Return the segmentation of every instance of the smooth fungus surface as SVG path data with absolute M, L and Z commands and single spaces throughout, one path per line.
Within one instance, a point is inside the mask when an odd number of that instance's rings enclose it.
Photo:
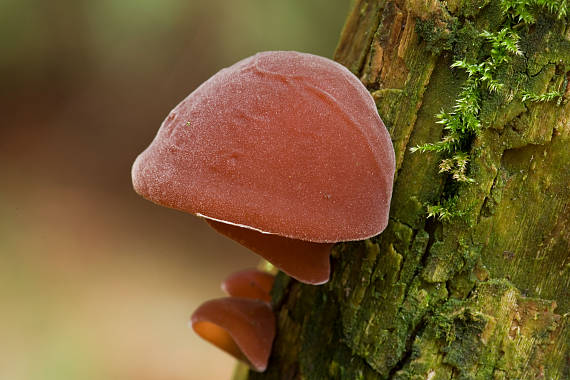
M 394 172 L 394 153 L 388 133 L 377 113 L 373 99 L 356 77 L 341 65 L 325 58 L 296 52 L 265 52 L 245 59 L 217 73 L 188 96 L 166 118 L 153 142 L 137 159 L 133 167 L 133 180 L 136 191 L 156 203 L 225 222 L 291 238 L 315 242 L 331 242 L 363 239 L 377 234 L 386 227 Z

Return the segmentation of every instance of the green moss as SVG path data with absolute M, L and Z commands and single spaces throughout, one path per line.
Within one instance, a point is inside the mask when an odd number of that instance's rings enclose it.
M 444 199 L 439 203 L 435 205 L 426 204 L 427 214 L 428 218 L 432 217 L 447 222 L 464 220 L 469 210 L 458 207 L 458 201 L 459 197 L 455 195 L 450 198 Z
M 558 19 L 563 19 L 568 15 L 569 5 L 567 0 L 528 0 L 524 1 L 512 0 L 501 0 L 501 8 L 505 13 L 509 13 L 512 17 L 529 24 L 532 24 L 536 22 L 537 14 L 542 7 L 542 10 L 547 10 Z
M 457 299 L 464 299 L 471 291 L 475 285 L 476 279 L 474 274 L 472 270 L 463 270 L 456 274 L 450 281 L 448 286 L 450 291 L 450 296 Z
M 397 114 L 394 110 L 397 109 L 396 105 L 403 101 L 404 95 L 404 91 L 400 89 L 383 89 L 372 92 L 372 95 L 375 100 L 379 113 L 382 117 L 383 122 L 384 122 L 388 129 L 395 124 L 396 120 Z
M 557 299 L 561 314 L 569 311 L 570 305 L 568 297 L 563 296 L 566 287 L 561 279 L 568 274 L 563 271 L 568 242 L 561 238 L 557 244 L 549 244 L 551 233 L 568 228 L 561 215 L 570 195 L 566 179 L 570 174 L 570 157 L 567 149 L 563 148 L 568 142 L 553 132 L 551 122 L 537 124 L 532 133 L 521 126 L 530 115 L 526 115 L 519 120 L 521 131 L 515 145 L 522 147 L 505 150 L 499 163 L 501 170 L 482 211 L 482 216 L 474 234 L 483 237 L 481 243 L 483 243 L 482 258 L 493 277 L 509 277 L 522 291 L 529 295 Z M 532 106 L 545 119 L 550 118 L 553 112 L 556 118 L 557 105 L 540 103 Z M 519 224 L 512 223 L 517 218 L 522 218 L 526 222 Z M 513 140 L 506 140 L 505 143 L 514 144 Z M 529 140 L 538 143 L 529 145 Z M 544 257 L 550 257 L 545 262 Z M 539 133 L 542 126 L 544 131 Z
M 459 248 L 456 242 L 452 242 L 450 238 L 443 241 L 437 241 L 431 246 L 426 264 L 422 273 L 422 278 L 429 283 L 439 283 L 446 282 L 450 277 L 464 266 L 464 261 L 461 256 L 457 254 Z
M 522 102 L 529 99 L 544 100 L 552 98 L 556 95 L 561 96 L 561 92 L 536 93 L 525 90 L 528 77 L 526 63 L 518 44 L 520 39 L 518 30 L 513 27 L 522 20 L 526 24 L 536 24 L 536 18 L 526 15 L 532 6 L 544 6 L 559 17 L 566 12 L 561 10 L 564 2 L 546 2 L 512 3 L 506 0 L 488 7 L 486 20 L 496 20 L 479 25 L 479 30 L 469 22 L 460 27 L 454 24 L 453 33 L 449 32 L 446 36 L 446 41 L 454 41 L 456 46 L 463 46 L 455 51 L 457 58 L 451 66 L 465 70 L 468 76 L 452 111 L 443 111 L 437 114 L 438 123 L 442 124 L 446 133 L 440 141 L 421 144 L 411 148 L 411 152 L 438 152 L 444 157 L 439 165 L 440 173 L 448 173 L 447 182 L 456 181 L 468 184 L 477 181 L 469 173 L 469 151 L 474 138 L 480 135 L 481 129 L 490 126 L 501 129 L 511 120 L 526 110 Z M 454 200 L 457 190 L 447 192 L 437 205 L 432 204 L 427 207 L 428 215 L 447 221 L 469 214 L 469 210 L 457 208 Z M 419 20 L 416 30 L 428 43 L 441 40 L 441 36 L 436 27 L 436 19 Z M 549 27 L 543 26 L 544 19 L 540 19 L 539 28 L 541 35 L 548 37 L 551 30 L 562 27 L 560 22 L 555 22 Z M 476 5 L 478 11 L 488 3 L 468 2 Z M 557 40 L 557 44 L 568 47 L 569 43 L 565 40 Z M 461 9 L 469 11 L 468 3 L 464 2 Z M 553 46 L 549 41 L 542 41 L 544 46 Z M 468 49 L 474 46 L 479 46 L 484 49 Z M 559 49 L 555 49 L 560 60 Z M 540 58 L 549 54 L 539 54 Z M 498 25 L 497 19 L 503 23 Z M 456 185 L 450 189 L 458 189 Z
M 490 281 L 478 285 L 467 300 L 450 300 L 440 307 L 428 320 L 424 328 L 414 340 L 411 356 L 394 378 L 413 378 L 418 375 L 431 373 L 432 378 L 451 378 L 450 374 L 454 372 L 454 378 L 483 380 L 494 379 L 539 378 L 541 372 L 546 375 L 549 369 L 533 362 L 541 357 L 546 350 L 554 349 L 552 339 L 563 339 L 561 326 L 547 301 L 526 298 L 521 296 L 508 281 Z M 561 379 L 559 371 L 553 369 L 546 378 Z M 560 355 L 555 355 L 557 361 Z
M 479 12 L 489 4 L 491 0 L 448 0 L 448 7 L 449 11 L 455 15 L 464 17 L 468 18 L 472 18 L 480 13 Z
M 440 158 L 437 153 L 423 155 L 411 153 L 407 150 L 393 193 L 392 203 L 400 205 L 394 211 L 393 216 L 398 220 L 415 228 L 421 228 L 425 222 L 425 209 L 424 204 L 436 201 L 440 196 L 443 179 L 437 175 L 438 171 L 437 164 Z M 441 125 L 435 123 L 434 114 L 440 111 L 443 104 L 450 107 L 460 88 L 461 80 L 449 75 L 447 70 L 449 63 L 444 60 L 439 60 L 434 70 L 430 83 L 425 92 L 422 106 L 418 112 L 413 133 L 409 138 L 407 145 L 418 145 L 436 141 L 441 138 L 442 130 Z M 409 170 L 418 167 L 426 168 L 424 170 Z
M 438 55 L 445 51 L 451 50 L 455 41 L 456 31 L 458 23 L 457 18 L 451 18 L 445 21 L 441 19 L 435 19 L 431 18 L 425 19 L 417 18 L 415 30 L 419 37 L 421 42 L 425 42 L 426 49 L 436 55 Z
M 466 308 L 461 313 L 447 316 L 447 319 L 443 318 L 436 321 L 436 329 L 443 329 L 444 338 L 447 343 L 442 350 L 445 354 L 443 363 L 448 364 L 464 372 L 473 372 L 474 367 L 479 364 L 482 353 L 482 348 L 480 342 L 481 336 L 491 318 L 475 311 Z
M 484 41 L 480 36 L 480 30 L 476 28 L 475 24 L 471 20 L 466 20 L 463 24 L 458 27 L 455 38 L 456 43 L 453 46 L 453 52 L 452 61 L 457 61 L 462 59 L 466 59 L 471 62 L 476 61 Z
M 343 342 L 342 330 L 338 313 L 339 308 L 332 295 L 325 299 L 321 297 L 311 298 L 311 307 L 305 310 L 311 310 L 305 317 L 306 318 L 302 332 L 302 342 L 299 357 L 299 375 L 303 378 L 311 379 L 324 378 L 323 374 L 328 374 L 328 378 L 335 379 L 378 379 L 377 374 L 367 365 L 365 361 L 353 355 L 353 351 L 346 345 L 342 343 L 336 343 L 332 351 L 322 341 L 323 334 L 327 335 L 326 342 Z M 276 379 L 282 378 L 284 374 L 280 373 Z
M 403 251 L 404 261 L 402 269 L 400 275 L 399 281 L 406 284 L 410 282 L 417 269 L 420 264 L 421 259 L 426 250 L 428 243 L 429 239 L 429 235 L 425 230 L 421 230 L 417 232 L 415 237 L 409 250 Z

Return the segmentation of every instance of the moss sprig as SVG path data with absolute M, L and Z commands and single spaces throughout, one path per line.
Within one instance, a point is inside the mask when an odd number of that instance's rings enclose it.
M 469 176 L 470 145 L 474 138 L 480 134 L 483 126 L 480 119 L 481 101 L 483 92 L 493 93 L 501 91 L 505 85 L 496 78 L 500 69 L 512 60 L 513 56 L 523 55 L 519 45 L 520 36 L 518 32 L 520 24 L 532 25 L 537 21 L 532 8 L 541 7 L 556 15 L 558 19 L 567 17 L 569 9 L 568 0 L 501 0 L 500 7 L 507 16 L 504 27 L 496 32 L 484 30 L 478 35 L 490 46 L 484 55 L 485 59 L 479 62 L 471 62 L 465 57 L 452 63 L 451 68 L 458 68 L 467 72 L 467 78 L 451 111 L 442 110 L 436 117 L 436 122 L 443 125 L 444 135 L 440 141 L 420 145 L 410 148 L 410 152 L 436 152 L 443 155 L 439 165 L 439 172 L 449 174 L 451 179 L 459 183 L 472 183 L 476 181 Z M 466 215 L 466 210 L 458 210 L 456 194 L 448 194 L 446 198 L 436 205 L 427 205 L 428 217 L 434 217 L 446 221 Z M 552 101 L 558 98 L 560 103 L 562 96 L 561 92 L 553 91 L 542 94 L 536 94 L 523 91 L 520 95 L 521 101 L 542 102 Z
M 504 28 L 498 32 L 494 33 L 486 31 L 480 32 L 480 37 L 484 38 L 490 43 L 491 47 L 488 58 L 481 63 L 469 63 L 466 58 L 453 62 L 451 68 L 461 68 L 467 73 L 468 77 L 451 112 L 442 111 L 436 115 L 437 123 L 442 124 L 445 134 L 443 138 L 438 142 L 419 145 L 410 149 L 413 152 L 435 152 L 444 153 L 443 163 L 444 171 L 452 173 L 452 178 L 460 182 L 474 182 L 467 175 L 467 164 L 469 160 L 469 156 L 465 149 L 468 141 L 479 134 L 482 128 L 479 116 L 481 105 L 481 92 L 485 90 L 492 92 L 498 92 L 503 86 L 495 77 L 496 73 L 501 65 L 510 61 L 512 55 L 518 55 L 522 54 L 518 46 L 519 36 L 509 28 Z
M 526 91 L 523 91 L 522 96 L 522 101 L 524 102 L 528 101 L 533 102 L 548 102 L 557 99 L 559 104 L 562 99 L 563 93 L 559 91 L 552 91 L 542 94 L 538 94 Z
M 453 179 L 459 182 L 464 182 L 471 183 L 475 181 L 466 175 L 467 170 L 469 161 L 469 155 L 464 152 L 457 152 L 453 157 L 445 159 L 440 162 L 439 171 L 441 173 L 450 173 Z
M 428 218 L 432 217 L 444 221 L 448 222 L 457 219 L 461 219 L 467 216 L 467 210 L 463 210 L 458 207 L 458 196 L 454 196 L 443 200 L 439 203 L 435 205 L 426 205 L 428 214 Z
M 527 24 L 532 24 L 536 22 L 535 18 L 532 11 L 532 7 L 539 7 L 546 8 L 551 13 L 556 14 L 558 19 L 562 19 L 568 15 L 569 7 L 568 0 L 501 0 L 501 7 L 504 13 L 510 13 L 514 18 L 520 22 L 523 22 Z

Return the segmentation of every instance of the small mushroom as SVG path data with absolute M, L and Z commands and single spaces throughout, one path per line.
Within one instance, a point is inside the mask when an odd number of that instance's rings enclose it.
M 225 279 L 221 284 L 222 290 L 231 296 L 235 297 L 250 298 L 268 302 L 272 301 L 270 293 L 274 282 L 274 276 L 266 272 L 260 271 L 256 269 L 247 269 L 232 274 Z
M 263 301 L 245 298 L 227 297 L 208 301 L 202 304 L 193 314 L 191 318 L 192 329 L 200 336 L 236 358 L 248 364 L 255 370 L 261 372 L 266 369 L 275 333 L 275 317 L 269 304 Z
M 150 146 L 136 158 L 132 171 L 134 189 L 142 196 L 156 203 L 204 217 L 212 227 L 256 252 L 293 277 L 305 283 L 319 284 L 328 281 L 330 271 L 329 256 L 331 245 L 336 242 L 365 239 L 379 234 L 387 226 L 395 166 L 394 152 L 389 134 L 379 116 L 373 98 L 357 78 L 343 66 L 326 58 L 304 53 L 276 51 L 256 54 L 220 71 L 199 87 L 170 112 Z

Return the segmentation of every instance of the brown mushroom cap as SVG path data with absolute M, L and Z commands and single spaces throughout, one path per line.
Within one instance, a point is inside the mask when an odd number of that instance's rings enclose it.
M 233 273 L 224 280 L 221 285 L 223 291 L 229 295 L 235 297 L 250 298 L 268 302 L 272 301 L 270 293 L 274 282 L 274 276 L 266 272 L 255 269 L 248 269 Z
M 374 101 L 366 89 L 352 73 L 339 64 L 328 59 L 308 54 L 293 52 L 264 52 L 245 59 L 217 73 L 182 101 L 166 118 L 153 142 L 135 161 L 132 172 L 134 188 L 140 194 L 156 203 L 229 224 L 300 240 L 324 243 L 364 239 L 380 233 L 387 224 L 395 166 L 394 153 L 389 135 L 378 115 Z
M 194 330 L 200 336 L 236 358 L 247 363 L 254 369 L 261 372 L 266 369 L 275 333 L 275 319 L 272 309 L 266 302 L 246 298 L 228 297 L 208 301 L 201 305 L 193 314 L 191 318 L 191 323 Z

